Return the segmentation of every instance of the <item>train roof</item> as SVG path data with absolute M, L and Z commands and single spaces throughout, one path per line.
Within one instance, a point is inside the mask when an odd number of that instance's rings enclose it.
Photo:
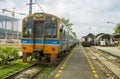
M 96 36 L 92 33 L 90 33 L 86 36 L 90 37 L 94 37 Z
M 48 15 L 56 17 L 60 19 L 60 18 L 55 15 L 48 13 L 39 12 L 35 13 L 34 13 L 26 16 L 25 18 L 33 16 L 34 14 L 38 14 L 38 13 Z
M 113 36 L 110 34 L 101 34 L 97 36 L 96 39 L 99 39 L 104 37 L 105 38 L 109 38 Z

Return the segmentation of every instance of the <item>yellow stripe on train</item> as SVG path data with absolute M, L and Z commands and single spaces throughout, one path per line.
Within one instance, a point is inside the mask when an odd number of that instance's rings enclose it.
M 53 45 L 51 44 L 47 45 L 49 44 L 45 45 L 39 44 L 32 45 L 34 44 L 22 44 L 22 52 L 31 53 L 33 53 L 34 48 L 35 49 L 39 49 L 37 50 L 42 49 L 43 49 L 43 53 L 46 54 L 58 54 L 58 52 L 59 46 L 57 45 Z

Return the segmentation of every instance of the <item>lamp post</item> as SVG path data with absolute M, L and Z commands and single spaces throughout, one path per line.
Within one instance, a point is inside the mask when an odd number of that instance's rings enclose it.
M 115 34 L 111 35 L 115 38 L 113 39 L 117 39 L 118 43 L 118 49 L 120 49 L 120 43 L 119 45 L 120 39 L 114 37 L 118 35 L 117 33 L 117 35 Z M 109 22 L 110 21 L 106 22 L 112 24 L 117 25 L 119 23 Z M 120 37 L 119 36 L 119 38 L 120 38 Z
M 111 24 L 115 24 L 116 25 L 118 23 L 110 22 L 109 21 L 105 23 Z
M 32 5 L 36 3 L 32 3 L 33 0 L 30 0 L 29 4 L 26 5 L 29 5 L 29 15 L 32 14 Z
M 13 8 L 12 15 L 12 39 L 14 39 L 14 17 L 15 13 L 14 15 L 14 9 L 16 8 Z
M 91 31 L 91 26 L 89 29 L 89 34 Z

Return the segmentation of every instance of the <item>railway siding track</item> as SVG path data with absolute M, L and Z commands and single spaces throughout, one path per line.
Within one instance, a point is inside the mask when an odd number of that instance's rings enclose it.
M 104 53 L 100 53 L 100 51 L 98 51 L 92 48 L 86 48 L 84 49 L 90 52 L 88 52 L 90 56 L 90 59 L 96 60 L 95 63 L 95 64 L 99 66 L 99 67 L 103 72 L 106 76 L 106 77 L 112 79 L 110 78 L 115 79 L 120 79 L 120 68 L 114 64 L 116 63 L 114 62 L 113 64 L 113 60 L 114 61 L 116 61 L 117 57 L 113 57 L 112 55 L 108 54 L 106 55 L 104 51 Z
M 38 65 L 34 65 L 30 66 L 26 68 L 16 72 L 17 73 L 14 73 L 2 79 L 33 79 L 33 77 L 34 77 L 38 74 L 43 70 L 44 70 L 45 67 Z

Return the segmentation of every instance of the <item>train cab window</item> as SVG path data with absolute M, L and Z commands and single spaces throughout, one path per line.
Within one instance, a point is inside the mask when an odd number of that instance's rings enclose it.
M 51 38 L 55 38 L 56 36 L 57 29 L 56 20 L 52 21 L 48 24 L 47 24 L 45 28 L 47 30 L 45 31 L 46 37 Z
M 23 29 L 24 27 L 23 33 L 23 37 L 32 37 L 32 29 L 34 25 L 34 22 L 31 16 L 29 19 L 25 19 L 24 21 L 24 25 Z
M 36 21 L 34 25 L 35 26 L 34 29 L 34 37 L 37 38 L 41 38 L 43 33 L 44 28 L 43 30 L 44 26 L 44 22 L 42 21 Z
M 88 41 L 91 41 L 93 39 L 89 38 L 88 37 Z
M 32 34 L 32 29 L 29 27 L 25 29 L 24 35 L 29 36 L 33 35 Z

